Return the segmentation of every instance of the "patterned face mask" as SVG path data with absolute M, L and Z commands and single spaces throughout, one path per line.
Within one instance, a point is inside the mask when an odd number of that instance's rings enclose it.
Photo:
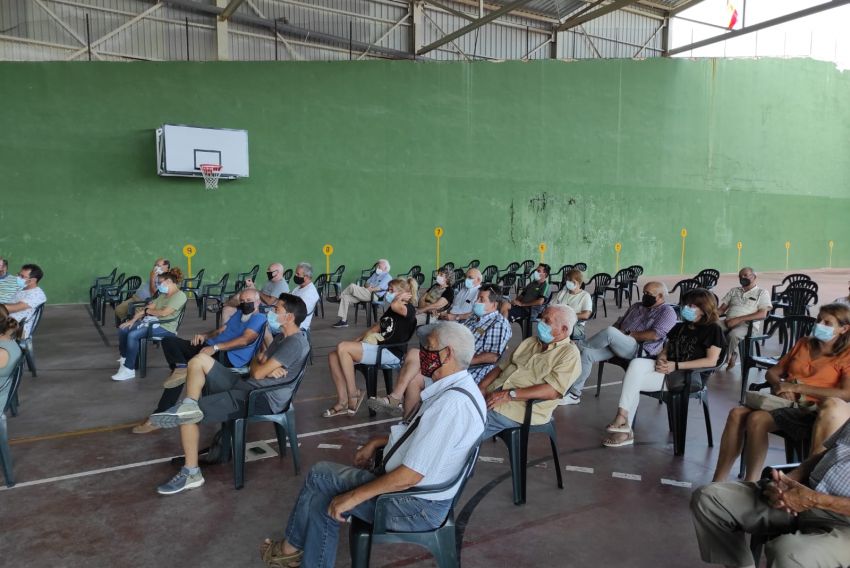
M 429 350 L 420 345 L 419 355 L 420 367 L 420 373 L 425 377 L 431 377 L 443 364 L 440 357 L 440 352 L 447 348 L 446 347 L 436 350 Z

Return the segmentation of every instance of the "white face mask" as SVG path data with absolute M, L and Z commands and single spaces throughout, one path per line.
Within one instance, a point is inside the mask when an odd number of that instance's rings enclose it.
M 156 265 L 154 270 L 155 274 L 159 275 L 163 273 L 164 271 L 163 267 L 158 265 Z
M 445 286 L 446 282 L 446 278 L 442 275 L 438 275 L 436 279 L 437 284 L 441 286 Z
M 380 275 L 381 275 L 385 272 L 384 270 L 380 268 L 376 268 L 375 270 L 375 274 Z
M 566 281 L 565 286 L 568 291 L 572 291 L 576 289 L 577 288 L 577 284 L 575 282 L 571 281 Z

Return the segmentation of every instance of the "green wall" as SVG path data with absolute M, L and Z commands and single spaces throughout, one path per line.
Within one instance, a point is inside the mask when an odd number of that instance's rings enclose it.
M 322 244 L 334 244 L 333 264 L 346 263 L 349 275 L 385 255 L 398 273 L 417 262 L 430 269 L 434 262 L 434 226 L 443 226 L 442 259 L 464 263 L 473 257 L 503 266 L 510 260 L 538 257 L 537 243 L 546 242 L 550 264 L 587 261 L 590 272 L 614 271 L 614 242 L 622 242 L 621 265 L 643 264 L 648 273 L 678 273 L 682 227 L 688 228 L 686 273 L 710 266 L 729 272 L 736 268 L 736 241 L 744 242 L 743 261 L 763 270 L 785 268 L 785 241 L 792 241 L 790 268 L 826 267 L 829 239 L 835 239 L 833 266 L 850 266 L 850 76 L 825 63 L 806 60 L 672 60 L 438 64 L 402 62 L 326 63 L 0 63 L 0 169 L 2 193 L 0 255 L 41 264 L 47 275 L 43 285 L 52 303 L 83 301 L 92 276 L 118 266 L 129 273 L 145 273 L 156 256 L 166 255 L 186 266 L 178 251 L 189 241 L 199 248 L 192 267 L 216 275 L 279 259 L 289 266 L 304 258 L 323 268 Z M 250 141 L 251 179 L 223 183 L 217 192 L 204 191 L 200 180 L 158 178 L 155 173 L 154 129 L 164 122 L 247 129 Z

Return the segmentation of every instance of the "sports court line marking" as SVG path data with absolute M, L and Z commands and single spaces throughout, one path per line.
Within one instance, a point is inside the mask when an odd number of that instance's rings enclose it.
M 57 482 L 124 470 L 137 468 L 166 462 L 170 462 L 173 458 L 182 456 L 171 456 L 168 457 L 99 469 L 80 472 L 76 473 L 30 481 L 21 482 L 12 487 L 0 486 L 0 491 L 5 491 Z M 299 438 L 314 436 L 334 432 L 356 429 L 389 422 L 394 422 L 400 420 L 400 418 L 392 418 L 383 420 L 351 425 L 347 426 L 306 433 L 299 435 Z M 277 442 L 276 438 L 274 439 L 264 440 L 253 442 L 253 444 L 264 443 L 268 444 Z
M 504 463 L 504 458 L 496 457 L 483 456 L 479 456 L 478 460 L 482 462 L 489 463 L 500 463 L 498 464 Z
M 20 438 L 14 438 L 9 441 L 10 445 L 22 444 L 27 443 L 51 440 L 67 438 L 88 435 L 98 433 L 111 432 L 131 428 L 139 424 L 139 421 L 123 424 L 111 426 L 96 427 L 82 430 L 53 434 L 40 435 Z
M 613 385 L 617 385 L 622 384 L 623 381 L 617 381 L 613 382 L 601 383 L 600 387 L 604 387 Z M 582 392 L 584 390 L 595 389 L 597 385 L 587 385 L 582 388 Z
M 668 485 L 678 487 L 691 488 L 693 483 L 685 481 L 670 480 L 672 479 L 661 478 L 660 482 L 663 485 Z
M 618 472 L 612 472 L 612 477 L 617 478 L 635 481 L 642 481 L 642 476 L 638 474 L 633 474 Z
M 342 449 L 342 445 L 340 444 L 325 444 L 321 443 L 323 444 L 318 444 L 317 448 L 320 449 L 329 449 L 338 450 Z
M 570 471 L 590 474 L 594 474 L 594 468 L 590 467 L 572 466 L 568 465 L 564 467 L 566 471 Z

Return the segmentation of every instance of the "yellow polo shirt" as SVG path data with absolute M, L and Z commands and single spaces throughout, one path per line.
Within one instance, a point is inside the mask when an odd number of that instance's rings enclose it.
M 522 341 L 510 358 L 499 365 L 503 373 L 490 385 L 487 391 L 519 389 L 549 383 L 561 396 L 567 391 L 580 374 L 581 366 L 579 350 L 568 338 L 547 346 L 533 336 Z M 552 413 L 558 405 L 559 399 L 538 402 L 533 408 L 531 425 L 546 424 L 551 418 Z M 495 411 L 516 422 L 522 423 L 525 415 L 526 401 L 511 401 L 494 408 Z

